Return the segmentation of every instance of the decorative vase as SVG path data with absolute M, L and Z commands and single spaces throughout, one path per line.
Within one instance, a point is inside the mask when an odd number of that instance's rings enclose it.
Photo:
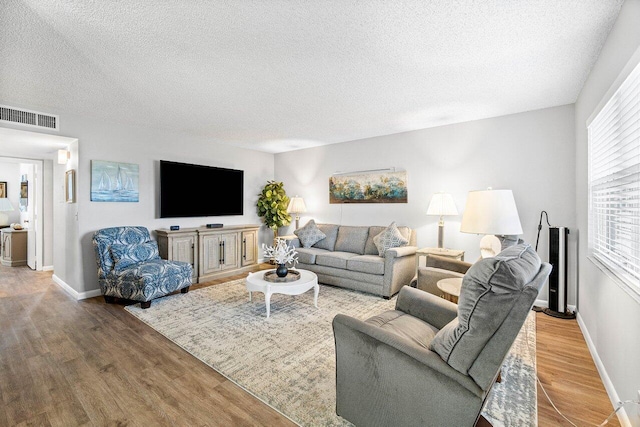
M 276 270 L 276 275 L 279 277 L 286 277 L 288 273 L 288 269 L 285 264 L 278 264 L 278 266 Z

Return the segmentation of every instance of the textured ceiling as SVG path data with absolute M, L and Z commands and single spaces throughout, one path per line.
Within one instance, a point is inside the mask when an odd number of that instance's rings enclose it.
M 0 5 L 0 103 L 60 114 L 90 115 L 108 120 L 187 132 L 221 142 L 265 151 L 278 152 L 574 103 L 620 10 L 622 0 L 566 0 L 406 1 L 241 0 L 207 1 L 1 0 Z

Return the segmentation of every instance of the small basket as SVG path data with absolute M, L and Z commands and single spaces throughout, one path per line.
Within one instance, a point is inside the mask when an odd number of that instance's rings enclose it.
M 278 277 L 275 270 L 271 270 L 264 273 L 263 279 L 266 281 L 276 283 L 284 283 L 291 282 L 299 280 L 301 276 L 299 271 L 293 270 L 289 270 L 286 277 Z

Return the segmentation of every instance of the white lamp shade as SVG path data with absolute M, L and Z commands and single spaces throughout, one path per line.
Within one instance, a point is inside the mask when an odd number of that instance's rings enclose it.
M 448 215 L 459 215 L 453 199 L 452 195 L 448 193 L 444 193 L 440 192 L 433 195 L 428 206 L 427 215 L 435 215 L 439 216 Z
M 306 212 L 306 206 L 304 201 L 303 198 L 299 197 L 292 197 L 288 206 L 287 211 L 289 213 L 302 213 Z
M 0 212 L 11 211 L 15 210 L 8 198 L 0 198 Z
M 500 235 L 518 235 L 523 233 L 515 201 L 511 190 L 484 190 L 482 191 L 473 191 L 469 192 L 462 220 L 460 231 L 466 233 Z

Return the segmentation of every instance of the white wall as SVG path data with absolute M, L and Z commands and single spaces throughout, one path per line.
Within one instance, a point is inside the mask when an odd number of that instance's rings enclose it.
M 20 222 L 19 200 L 21 179 L 20 174 L 20 165 L 14 161 L 10 160 L 0 161 L 0 182 L 7 182 L 7 197 L 13 206 L 14 211 L 3 212 L 8 215 L 8 224 Z
M 224 145 L 187 135 L 114 123 L 106 123 L 87 117 L 60 115 L 61 134 L 79 139 L 70 147 L 72 156 L 66 168 L 54 167 L 55 192 L 63 192 L 64 169 L 76 169 L 77 203 L 69 204 L 61 202 L 56 205 L 56 216 L 62 218 L 55 228 L 64 231 L 63 237 L 55 240 L 55 254 L 54 263 L 55 275 L 83 296 L 98 289 L 95 259 L 91 240 L 94 232 L 100 228 L 127 225 L 143 225 L 152 230 L 177 225 L 184 227 L 196 227 L 211 222 L 220 222 L 226 224 L 256 224 L 261 223 L 254 207 L 259 193 L 266 181 L 273 178 L 273 155 Z M 157 211 L 159 191 L 159 159 L 245 170 L 245 186 L 244 215 L 240 216 L 197 218 L 160 219 Z M 90 160 L 102 160 L 135 163 L 139 164 L 139 179 L 140 199 L 139 203 L 110 203 L 90 201 Z M 225 183 L 200 183 L 205 197 L 216 197 L 216 189 Z M 263 228 L 260 241 L 269 242 L 269 232 Z
M 584 232 L 580 241 L 578 309 L 580 318 L 593 344 L 596 360 L 602 363 L 604 382 L 614 400 L 637 399 L 637 392 L 640 388 L 640 304 L 622 289 L 619 285 L 600 270 L 587 257 L 588 198 L 587 169 L 587 135 L 586 122 L 620 74 L 629 60 L 640 47 L 640 0 L 627 0 L 622 7 L 618 19 L 601 52 L 600 56 L 583 88 L 575 105 L 576 205 L 578 227 Z M 633 426 L 640 426 L 640 419 L 634 406 L 626 411 Z
M 496 189 L 512 189 L 519 211 L 525 239 L 535 245 L 538 221 L 541 209 L 547 211 L 553 224 L 575 228 L 575 214 L 574 111 L 571 105 L 488 119 L 278 154 L 275 158 L 275 178 L 284 182 L 288 194 L 303 196 L 309 212 L 300 219 L 302 225 L 311 217 L 318 221 L 354 225 L 388 225 L 391 221 L 417 228 L 419 247 L 437 246 L 437 217 L 427 216 L 426 212 L 432 193 L 439 191 L 451 192 L 462 215 L 468 191 L 492 187 Z M 389 167 L 406 168 L 408 177 L 408 204 L 329 204 L 328 181 L 332 173 L 384 168 Z M 479 236 L 459 233 L 461 216 L 445 218 L 445 247 L 466 250 L 466 260 L 475 261 L 479 256 Z M 539 251 L 543 258 L 547 259 L 547 232 L 544 228 Z M 570 276 L 569 304 L 575 304 L 575 273 Z M 541 299 L 547 299 L 546 289 L 541 292 Z

